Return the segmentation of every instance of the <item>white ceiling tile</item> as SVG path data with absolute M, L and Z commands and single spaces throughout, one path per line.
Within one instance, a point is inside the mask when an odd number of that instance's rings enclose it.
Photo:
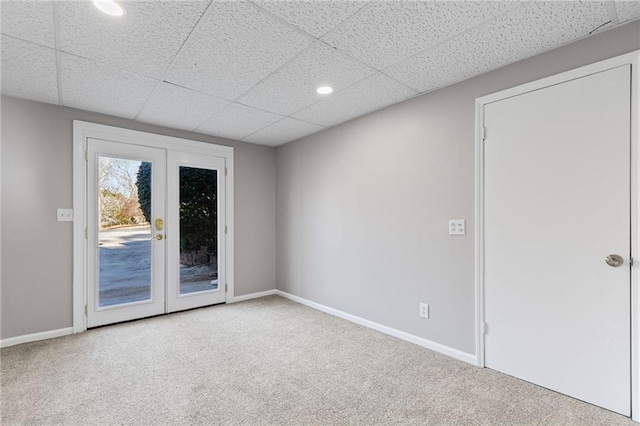
M 269 74 L 306 48 L 311 42 L 311 38 L 277 20 L 251 3 L 243 2 L 213 2 L 201 23 L 186 43 L 165 77 L 167 81 L 202 92 L 227 99 L 235 99 Z
M 327 126 L 331 126 L 402 101 L 414 95 L 414 91 L 392 79 L 384 75 L 378 73 L 374 75 L 330 96 L 323 100 L 293 115 L 293 117 Z
M 421 92 L 439 88 L 546 51 L 587 35 L 590 31 L 609 20 L 605 3 L 595 2 L 549 2 L 541 4 L 528 4 L 427 51 L 385 70 L 385 74 L 389 75 Z
M 199 127 L 196 131 L 207 134 L 238 140 L 259 130 L 283 118 L 282 116 L 236 103 L 233 103 Z
M 56 52 L 52 49 L 3 35 L 1 39 L 1 94 L 54 104 L 58 104 L 58 96 L 56 62 Z
M 271 146 L 277 146 L 317 132 L 324 128 L 318 125 L 290 118 L 287 117 L 243 139 L 244 141 Z
M 380 70 L 439 43 L 480 23 L 518 6 L 518 2 L 492 1 L 481 2 L 477 1 L 411 2 L 394 1 L 374 3 L 364 9 L 353 18 L 323 38 L 327 43 L 364 62 Z
M 3 1 L 0 2 L 0 28 L 2 33 L 49 47 L 55 47 L 54 38 L 53 7 L 51 2 L 39 1 Z
M 319 38 L 367 4 L 365 1 L 348 1 L 340 0 L 318 1 L 278 1 L 269 0 L 265 1 L 254 1 L 254 3 L 294 25 L 315 37 Z
M 138 1 L 128 1 L 122 2 L 127 13 L 122 17 L 112 17 L 101 12 L 90 2 L 58 2 L 60 29 L 60 49 L 67 52 L 152 78 L 160 78 L 206 9 L 210 1 L 165 1 L 158 2 Z
M 607 29 L 612 3 L 590 1 L 380 1 L 214 1 L 203 1 L 123 1 L 127 13 L 121 20 L 103 15 L 88 1 L 0 1 L 2 94 L 58 104 L 58 80 L 64 105 L 177 128 L 192 129 L 209 134 L 269 145 L 282 144 L 412 97 L 417 91 L 426 91 L 454 83 L 585 37 L 596 28 Z M 640 18 L 640 1 L 614 2 L 620 23 Z M 320 98 L 314 90 L 322 83 L 335 87 L 333 95 Z M 59 17 L 59 52 L 53 51 L 55 17 Z M 56 54 L 61 68 L 56 70 Z
M 229 101 L 224 100 L 167 83 L 161 83 L 156 86 L 136 120 L 169 127 L 191 130 L 198 126 L 206 120 L 229 104 Z
M 67 54 L 61 54 L 60 60 L 61 64 L 60 68 L 62 83 L 62 97 L 64 105 L 76 108 L 108 114 L 126 118 L 134 118 L 149 96 L 158 82 L 154 80 L 94 62 L 88 59 L 82 58 Z
M 284 115 L 289 115 L 324 98 L 316 92 L 317 87 L 327 85 L 338 91 L 373 74 L 375 70 L 323 43 L 318 42 L 273 74 L 264 80 L 240 98 L 239 102 Z
M 616 1 L 615 4 L 616 10 L 618 17 L 620 23 L 622 23 L 636 19 L 640 19 L 640 1 L 637 0 L 633 1 Z

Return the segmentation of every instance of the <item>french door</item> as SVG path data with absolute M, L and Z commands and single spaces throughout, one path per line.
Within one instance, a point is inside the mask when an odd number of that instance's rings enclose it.
M 225 302 L 226 298 L 225 290 L 225 159 L 217 157 L 89 138 L 87 142 L 87 224 L 88 255 L 87 270 L 87 326 L 92 327 Z
M 225 269 L 219 265 L 225 265 L 225 231 L 224 214 L 225 210 L 224 159 L 219 157 L 210 157 L 182 152 L 168 151 L 168 176 L 167 219 L 173 230 L 171 239 L 165 240 L 168 245 L 167 280 L 167 311 L 171 312 L 225 302 Z

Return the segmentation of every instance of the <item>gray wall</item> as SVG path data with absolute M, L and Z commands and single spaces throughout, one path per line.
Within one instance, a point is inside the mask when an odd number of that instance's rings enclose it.
M 275 148 L 267 147 L 148 125 L 114 117 L 2 96 L 1 122 L 2 152 L 1 222 L 2 266 L 1 286 L 2 304 L 1 339 L 72 326 L 72 223 L 56 221 L 56 208 L 72 206 L 72 119 L 80 120 L 230 146 L 234 146 L 235 164 L 235 295 L 239 295 L 275 289 Z
M 345 124 L 277 148 L 277 289 L 470 353 L 474 351 L 474 100 L 478 97 L 640 48 L 640 23 L 634 23 L 592 37 L 360 118 Z M 448 236 L 448 219 L 467 219 L 467 236 L 459 237 Z M 431 320 L 418 318 L 418 302 L 430 303 Z
M 72 206 L 72 120 L 76 119 L 235 147 L 236 296 L 271 289 L 277 284 L 279 289 L 470 353 L 474 351 L 473 321 L 474 101 L 476 97 L 640 48 L 640 24 L 636 22 L 372 114 L 276 149 L 133 122 L 125 119 L 2 96 L 1 276 L 2 314 L 0 339 L 72 326 L 72 224 L 54 220 L 56 208 Z M 448 218 L 467 218 L 467 237 L 448 237 Z M 431 320 L 420 320 L 417 315 L 419 301 L 431 304 Z

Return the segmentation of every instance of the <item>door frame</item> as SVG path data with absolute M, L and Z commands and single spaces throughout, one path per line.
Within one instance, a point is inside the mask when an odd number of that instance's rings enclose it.
M 640 261 L 640 237 L 637 226 L 640 222 L 640 175 L 638 171 L 640 163 L 640 134 L 638 110 L 640 74 L 640 50 L 632 52 L 601 61 L 475 99 L 475 224 L 475 297 L 476 319 L 475 327 L 476 343 L 476 366 L 485 368 L 485 347 L 484 336 L 485 318 L 484 247 L 484 154 L 483 145 L 485 136 L 484 123 L 484 109 L 485 105 L 516 96 L 566 82 L 625 65 L 631 65 L 631 180 L 630 184 L 631 190 L 630 198 L 631 212 L 631 254 L 639 259 L 630 267 L 631 284 L 631 419 L 640 423 L 640 277 L 637 271 Z
M 173 137 L 88 122 L 77 120 L 73 120 L 73 206 L 74 212 L 73 235 L 73 332 L 78 333 L 87 330 L 86 311 L 88 276 L 87 264 L 89 253 L 88 241 L 86 234 L 89 224 L 87 206 L 87 191 L 88 187 L 87 170 L 87 138 L 99 139 L 128 144 L 178 151 L 224 158 L 226 169 L 225 189 L 226 199 L 226 259 L 225 263 L 226 275 L 226 303 L 232 303 L 234 299 L 234 153 L 233 147 Z

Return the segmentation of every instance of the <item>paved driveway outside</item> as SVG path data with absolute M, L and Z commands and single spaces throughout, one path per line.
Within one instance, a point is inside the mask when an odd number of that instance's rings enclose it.
M 101 230 L 99 234 L 100 244 L 99 253 L 100 276 L 99 281 L 100 307 L 145 300 L 150 299 L 151 265 L 150 259 L 151 249 L 151 230 L 149 225 Z M 217 289 L 218 285 L 217 276 L 217 265 L 204 265 L 189 267 L 180 264 L 181 293 L 187 293 Z

